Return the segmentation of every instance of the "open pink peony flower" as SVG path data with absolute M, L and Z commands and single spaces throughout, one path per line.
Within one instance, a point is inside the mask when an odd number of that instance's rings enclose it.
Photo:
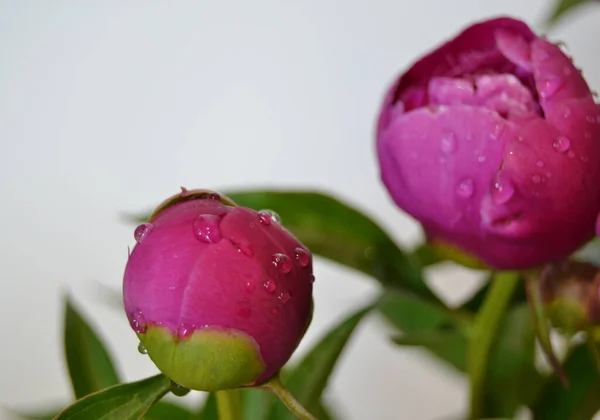
M 191 389 L 211 391 L 261 383 L 276 374 L 292 355 L 309 325 L 312 313 L 312 257 L 308 250 L 268 212 L 257 212 L 247 208 L 224 204 L 216 193 L 185 191 L 162 204 L 147 223 L 138 227 L 135 232 L 137 244 L 131 253 L 125 270 L 123 287 L 125 308 L 131 324 L 151 358 L 160 370 L 178 384 Z
M 473 25 L 417 62 L 396 80 L 387 93 L 377 126 L 377 148 L 383 181 L 397 204 L 421 222 L 429 238 L 455 245 L 496 268 L 513 269 L 529 267 L 565 257 L 592 238 L 596 218 L 600 211 L 600 109 L 581 74 L 559 47 L 535 35 L 525 23 L 508 18 L 498 18 Z

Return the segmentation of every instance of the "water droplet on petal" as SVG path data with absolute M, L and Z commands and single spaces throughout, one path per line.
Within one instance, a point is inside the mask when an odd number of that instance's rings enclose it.
M 580 155 L 580 160 L 584 163 L 588 162 L 589 158 L 586 156 L 582 155 L 581 157 Z
M 276 286 L 275 282 L 268 280 L 265 282 L 264 282 L 263 286 L 266 291 L 270 293 L 274 292 L 276 288 Z
M 210 244 L 215 244 L 221 240 L 221 233 L 219 228 L 220 218 L 219 216 L 210 214 L 203 214 L 198 217 L 195 221 L 193 225 L 194 232 L 196 236 L 200 241 Z
M 136 309 L 130 314 L 129 319 L 130 324 L 133 330 L 137 333 L 145 333 L 147 328 L 147 324 L 143 313 L 140 309 Z
M 315 276 L 312 274 L 311 274 L 310 278 L 310 282 L 312 285 L 315 281 Z
M 440 147 L 443 152 L 447 154 L 450 154 L 455 151 L 456 147 L 456 141 L 454 133 L 449 133 L 442 136 L 441 143 Z
M 229 238 L 230 242 L 238 249 L 238 252 L 240 252 L 246 256 L 249 257 L 253 257 L 254 253 L 253 249 L 250 243 L 244 239 L 238 238 Z
M 539 168 L 543 168 L 544 166 L 544 162 L 541 160 L 539 160 L 536 162 L 536 166 Z
M 182 397 L 186 395 L 190 392 L 190 389 L 183 387 L 184 386 L 178 384 L 173 381 L 171 381 L 170 389 L 171 393 L 175 395 L 175 396 Z
M 456 192 L 460 197 L 465 198 L 469 198 L 473 195 L 474 189 L 473 179 L 467 178 L 460 182 L 457 188 Z
M 255 291 L 256 287 L 256 285 L 252 282 L 248 281 L 248 283 L 247 281 L 244 287 L 244 290 L 248 293 L 252 293 Z
M 265 210 L 260 210 L 259 213 L 266 213 L 270 215 L 271 222 L 275 222 L 276 223 L 281 224 L 281 218 L 275 211 L 267 209 L 263 209 Z
M 559 41 L 555 44 L 563 53 L 568 54 L 568 48 L 565 42 L 563 41 Z
M 562 82 L 560 78 L 555 77 L 551 77 L 543 81 L 542 81 L 539 87 L 539 94 L 541 98 L 547 99 L 556 93 L 561 86 Z
M 493 186 L 492 193 L 492 197 L 493 201 L 497 204 L 503 204 L 509 201 L 513 196 L 515 191 L 514 186 L 511 181 L 507 179 L 503 179 L 503 176 L 498 176 L 496 181 Z
M 595 124 L 596 122 L 596 117 L 593 115 L 590 115 L 586 116 L 586 121 L 592 124 Z
M 478 157 L 478 162 L 481 163 L 485 162 L 486 160 L 486 156 L 482 155 Z
M 554 149 L 562 153 L 564 153 L 568 151 L 570 147 L 570 140 L 564 136 L 560 136 L 554 141 L 553 145 Z
M 221 198 L 220 194 L 216 193 L 209 193 L 205 198 L 207 199 L 220 201 L 221 199 Z
M 263 225 L 268 226 L 271 224 L 271 215 L 268 213 L 264 211 L 262 211 L 258 213 L 259 220 Z
M 281 272 L 285 274 L 290 272 L 292 268 L 292 262 L 290 258 L 285 254 L 281 253 L 277 253 L 272 255 L 272 264 Z
M 542 182 L 542 176 L 538 174 L 534 174 L 532 177 L 532 181 L 536 184 L 538 184 Z
M 504 130 L 504 126 L 501 124 L 495 124 L 490 134 L 490 138 L 494 140 L 497 140 L 502 134 Z
M 569 118 L 571 114 L 571 109 L 569 107 L 565 107 L 563 114 L 564 119 L 565 118 Z
M 571 149 L 567 154 L 568 157 L 572 159 L 575 157 L 575 154 Z
M 285 291 L 284 291 L 280 293 L 278 297 L 282 304 L 285 304 L 291 300 L 291 296 L 289 292 Z
M 138 352 L 141 354 L 145 355 L 149 352 L 147 350 L 141 342 L 140 342 L 138 346 Z
M 277 315 L 279 313 L 279 309 L 278 307 L 274 307 L 271 310 L 271 312 L 273 315 Z
M 190 338 L 196 329 L 196 326 L 192 324 L 191 324 L 184 323 L 180 324 L 177 330 L 177 337 L 181 340 L 187 339 Z
M 307 251 L 302 248 L 298 247 L 296 248 L 295 249 L 295 255 L 296 259 L 300 265 L 300 266 L 305 267 L 309 264 L 310 258 L 310 257 Z
M 134 236 L 135 240 L 137 243 L 141 243 L 143 240 L 150 232 L 153 229 L 153 225 L 150 223 L 144 223 L 136 227 L 134 232 Z

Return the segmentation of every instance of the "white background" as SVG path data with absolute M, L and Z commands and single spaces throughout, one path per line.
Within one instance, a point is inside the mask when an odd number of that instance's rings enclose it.
M 0 294 L 0 406 L 33 408 L 66 401 L 70 394 L 60 340 L 63 293 L 70 292 L 108 341 L 122 371 L 129 381 L 156 373 L 149 359 L 138 354 L 135 337 L 121 313 L 99 301 L 98 282 L 118 290 L 133 229 L 118 218 L 121 212 L 143 211 L 183 187 L 222 189 L 234 186 L 296 188 L 317 188 L 329 191 L 370 213 L 404 244 L 416 244 L 421 235 L 415 223 L 394 208 L 380 183 L 374 153 L 373 127 L 382 93 L 394 75 L 419 56 L 473 20 L 506 13 L 539 25 L 550 3 L 543 0 L 389 0 L 119 1 L 13 1 L 0 1 L 0 263 L 2 288 Z M 376 319 L 368 319 L 354 337 L 329 385 L 328 398 L 338 405 L 341 418 L 350 420 L 433 419 L 458 418 L 466 406 L 466 381 L 417 350 L 393 348 L 383 325 Z M 374 281 L 319 259 L 316 265 L 316 311 L 312 327 L 297 356 L 325 330 L 377 292 Z M 585 7 L 549 34 L 554 40 L 563 40 L 593 87 L 600 88 L 600 7 Z M 454 301 L 462 297 L 479 275 L 447 267 L 432 273 L 435 285 Z M 198 396 L 184 400 L 193 405 Z

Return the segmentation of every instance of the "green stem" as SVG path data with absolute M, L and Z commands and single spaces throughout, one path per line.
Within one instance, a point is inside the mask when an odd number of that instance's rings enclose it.
M 241 420 L 243 417 L 241 397 L 239 390 L 232 390 L 228 391 L 219 391 L 215 393 L 217 405 L 218 416 L 219 420 Z
M 283 384 L 280 379 L 279 375 L 276 376 L 263 385 L 264 388 L 274 393 L 290 411 L 293 414 L 300 420 L 319 420 L 306 410 L 293 396 L 290 392 Z
M 485 376 L 488 365 L 489 354 L 497 331 L 506 309 L 519 281 L 519 273 L 507 272 L 496 272 L 491 281 L 490 288 L 479 311 L 476 316 L 469 340 L 467 370 L 470 380 L 470 419 L 475 420 L 483 417 L 485 390 Z

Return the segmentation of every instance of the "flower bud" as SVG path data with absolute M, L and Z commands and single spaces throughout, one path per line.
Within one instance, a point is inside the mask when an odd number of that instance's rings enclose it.
M 147 223 L 139 226 L 135 232 L 136 245 L 131 253 L 125 270 L 123 287 L 125 308 L 132 327 L 137 334 L 144 349 L 159 369 L 173 381 L 187 388 L 205 391 L 213 391 L 260 384 L 275 375 L 292 355 L 309 325 L 312 313 L 312 258 L 310 252 L 268 212 L 259 212 L 238 206 L 214 193 L 182 190 L 180 194 L 169 199 L 156 210 Z
M 593 237 L 596 218 L 600 212 L 600 128 L 600 109 L 580 72 L 559 47 L 534 34 L 525 23 L 507 18 L 498 18 L 475 24 L 418 61 L 396 80 L 387 93 L 380 113 L 377 130 L 377 147 L 382 179 L 397 205 L 420 221 L 428 237 L 456 245 L 492 267 L 502 269 L 523 269 L 565 258 Z
M 600 325 L 600 269 L 588 263 L 569 261 L 559 264 L 547 265 L 540 274 L 539 285 L 542 300 L 545 307 L 545 312 L 554 326 L 568 333 L 573 333 L 584 330 L 593 325 Z

